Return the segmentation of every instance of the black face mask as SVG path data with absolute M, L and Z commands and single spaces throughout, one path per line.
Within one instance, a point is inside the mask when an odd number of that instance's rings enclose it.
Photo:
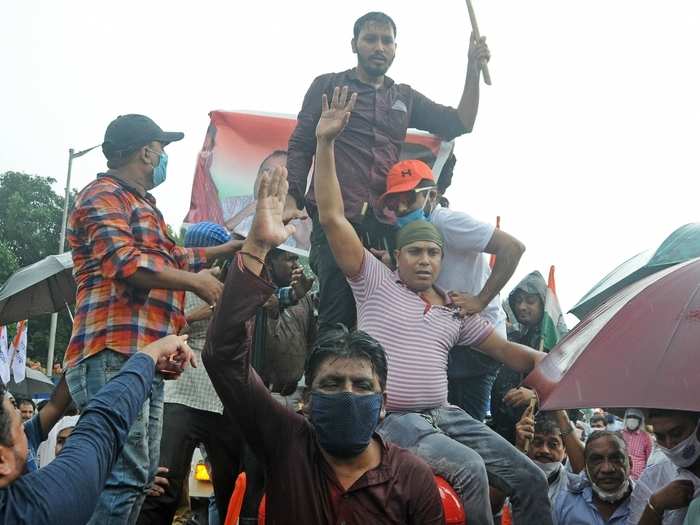
M 325 451 L 335 457 L 346 458 L 357 456 L 365 450 L 378 423 L 383 399 L 382 394 L 359 395 L 348 392 L 329 394 L 311 392 L 311 422 L 316 431 L 321 445 Z

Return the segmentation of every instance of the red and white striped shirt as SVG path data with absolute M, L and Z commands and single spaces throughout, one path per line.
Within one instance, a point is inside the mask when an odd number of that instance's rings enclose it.
M 417 411 L 446 406 L 448 387 L 447 374 L 448 352 L 456 345 L 474 346 L 486 339 L 493 332 L 493 325 L 479 314 L 458 318 L 455 307 L 431 305 L 401 282 L 397 272 L 392 272 L 366 249 L 361 272 L 348 280 L 356 300 L 358 327 L 376 339 L 384 348 L 388 360 L 387 397 L 387 411 Z
M 653 450 L 653 443 L 649 434 L 641 429 L 635 431 L 631 431 L 623 428 L 622 435 L 627 445 L 628 453 L 632 459 L 632 466 L 630 476 L 633 480 L 637 480 L 641 475 Z

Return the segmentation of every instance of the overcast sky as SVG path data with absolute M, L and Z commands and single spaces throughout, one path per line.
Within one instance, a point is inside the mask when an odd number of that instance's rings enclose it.
M 457 140 L 458 165 L 449 195 L 452 207 L 492 223 L 501 214 L 503 229 L 521 239 L 528 248 L 507 291 L 530 270 L 539 269 L 545 276 L 550 264 L 556 264 L 558 292 L 563 308 L 568 309 L 615 265 L 658 243 L 680 225 L 698 220 L 698 127 L 700 119 L 700 3 L 687 0 L 589 0 L 585 2 L 554 0 L 474 0 L 481 30 L 490 46 L 493 86 L 482 86 L 480 110 L 474 132 Z M 65 185 L 68 148 L 83 149 L 101 142 L 106 125 L 120 113 L 145 113 L 167 130 L 185 131 L 185 140 L 169 147 L 168 181 L 154 192 L 167 221 L 177 227 L 187 212 L 196 156 L 204 138 L 210 109 L 247 110 L 295 114 L 313 77 L 354 66 L 350 45 L 353 21 L 368 10 L 385 10 L 398 23 L 397 56 L 389 76 L 412 86 L 438 102 L 457 105 L 463 87 L 469 23 L 463 0 L 432 2 L 386 0 L 345 2 L 223 1 L 174 2 L 170 1 L 4 0 L 0 10 L 0 172 L 12 169 L 55 178 L 57 192 Z M 72 187 L 81 188 L 105 167 L 100 150 L 74 161 Z

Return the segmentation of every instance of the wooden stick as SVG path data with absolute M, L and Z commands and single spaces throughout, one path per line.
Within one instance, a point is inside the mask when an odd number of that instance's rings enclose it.
M 527 409 L 525 415 L 529 416 L 527 417 L 532 417 L 534 413 L 536 402 L 536 397 L 530 401 Z M 523 447 L 526 455 L 529 450 L 531 440 L 529 438 L 524 441 Z
M 477 40 L 481 39 L 476 18 L 472 4 L 470 0 L 466 0 L 469 15 L 474 36 Z M 484 59 L 481 64 L 481 69 L 483 76 L 484 82 L 488 85 L 492 84 L 487 62 Z

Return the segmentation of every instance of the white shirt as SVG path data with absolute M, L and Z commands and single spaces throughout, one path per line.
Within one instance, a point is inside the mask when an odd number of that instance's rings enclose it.
M 629 525 L 637 525 L 644 511 L 650 497 L 673 481 L 683 479 L 690 480 L 694 482 L 696 499 L 700 494 L 700 479 L 685 469 L 679 468 L 666 458 L 661 462 L 647 466 L 636 483 L 631 496 Z M 662 525 L 683 525 L 687 509 L 687 508 L 666 511 L 663 516 Z
M 488 256 L 483 252 L 493 235 L 495 229 L 493 225 L 478 221 L 468 214 L 437 206 L 430 215 L 429 220 L 440 232 L 444 239 L 442 269 L 436 283 L 439 287 L 448 291 L 464 292 L 474 295 L 480 293 L 491 273 Z M 505 314 L 501 306 L 500 295 L 496 296 L 480 314 L 493 324 L 498 334 L 506 338 Z

